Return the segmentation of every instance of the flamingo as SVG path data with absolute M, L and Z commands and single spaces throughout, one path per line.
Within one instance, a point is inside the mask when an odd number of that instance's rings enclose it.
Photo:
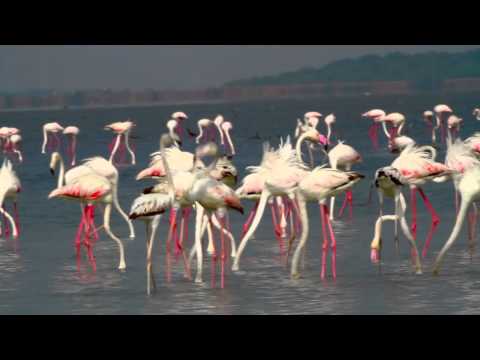
M 75 166 L 76 164 L 76 152 L 77 136 L 79 135 L 80 131 L 78 127 L 74 126 L 68 126 L 63 130 L 63 134 L 67 136 L 70 140 L 68 145 L 67 146 L 67 153 L 70 159 L 71 166 Z
M 60 145 L 60 140 L 57 133 L 63 132 L 64 128 L 60 124 L 56 122 L 51 123 L 47 123 L 43 125 L 43 138 L 44 138 L 42 146 L 42 154 L 45 154 L 47 147 L 50 152 L 59 151 Z
M 204 170 L 195 171 L 195 180 L 192 187 L 188 193 L 188 198 L 202 206 L 197 211 L 197 218 L 195 242 L 197 259 L 197 267 L 196 282 L 202 282 L 202 253 L 200 237 L 199 224 L 198 220 L 203 216 L 199 210 L 203 209 L 211 222 L 214 212 L 221 225 L 222 231 L 225 226 L 225 217 L 227 209 L 233 209 L 243 214 L 243 208 L 239 198 L 231 188 L 209 176 Z M 221 243 L 220 249 L 221 265 L 221 288 L 224 288 L 225 282 L 225 261 L 226 263 L 225 247 L 224 232 L 220 231 Z
M 336 118 L 334 114 L 329 114 L 324 120 L 327 127 L 327 138 L 329 143 L 330 143 L 332 132 L 332 125 L 335 124 L 336 120 Z
M 431 130 L 432 141 L 432 145 L 435 145 L 436 143 L 436 132 L 437 128 L 435 124 L 434 123 L 435 114 L 432 111 L 428 110 L 423 113 L 423 119 Z
M 386 126 L 387 121 L 385 116 L 378 121 L 382 123 L 382 128 L 384 133 L 388 140 L 388 148 L 391 153 L 397 153 L 403 151 L 407 147 L 416 145 L 415 140 L 405 135 L 400 135 L 401 128 L 397 131 L 391 131 L 389 132 Z
M 131 156 L 131 164 L 134 165 L 136 164 L 135 154 L 130 147 L 129 142 L 129 138 L 130 132 L 135 125 L 132 121 L 127 121 L 123 122 L 116 122 L 105 126 L 103 129 L 113 131 L 116 135 L 116 137 L 111 144 L 110 162 L 112 163 L 118 149 L 120 148 L 122 155 L 124 151 L 124 146 L 126 147 Z M 122 136 L 124 140 L 124 143 L 122 143 Z
M 259 201 L 258 208 L 246 234 L 244 235 L 238 248 L 232 269 L 234 271 L 238 271 L 241 255 L 251 237 L 256 230 L 264 213 L 267 202 L 271 196 L 285 196 L 289 197 L 298 216 L 298 210 L 294 201 L 295 195 L 295 190 L 302 178 L 308 174 L 308 169 L 303 163 L 299 161 L 299 156 L 293 148 L 290 142 L 290 137 L 289 136 L 284 144 L 282 139 L 279 147 L 276 151 L 271 149 L 269 145 L 264 145 L 264 152 L 262 161 L 260 166 L 248 168 L 253 172 L 260 175 L 264 180 L 264 186 Z M 299 146 L 300 141 L 297 141 L 297 149 Z
M 373 146 L 375 150 L 378 150 L 379 146 L 378 139 L 378 120 L 383 118 L 386 114 L 385 111 L 378 109 L 373 109 L 363 114 L 362 117 L 367 118 L 373 121 L 373 122 L 368 131 L 368 134 L 371 140 Z
M 453 229 L 447 241 L 444 245 L 437 257 L 434 264 L 434 269 L 433 271 L 434 275 L 438 275 L 444 256 L 457 239 L 460 233 L 470 205 L 480 199 L 480 168 L 476 166 L 466 170 L 458 184 L 458 190 L 461 195 L 461 206 Z
M 22 141 L 22 139 L 21 135 L 17 134 L 15 134 L 10 136 L 9 141 L 11 145 L 12 152 L 16 154 L 17 154 L 19 162 L 23 162 L 23 157 L 22 153 L 20 149 L 20 145 Z
M 431 146 L 410 146 L 403 150 L 399 157 L 392 162 L 391 167 L 398 169 L 405 180 L 405 184 L 409 185 L 411 193 L 412 219 L 412 235 L 416 239 L 417 222 L 416 209 L 416 192 L 418 191 L 431 215 L 432 219 L 431 228 L 426 240 L 424 254 L 428 248 L 434 233 L 440 221 L 438 216 L 423 190 L 420 186 L 433 179 L 450 173 L 450 169 L 442 163 L 435 162 L 437 151 Z
M 476 108 L 473 111 L 473 116 L 475 116 L 476 120 L 479 120 L 480 122 L 480 109 Z
M 301 254 L 308 238 L 309 226 L 306 204 L 307 201 L 316 201 L 320 204 L 323 235 L 324 239 L 323 245 L 322 264 L 321 278 L 324 279 L 326 274 L 326 258 L 328 247 L 328 240 L 326 232 L 326 226 L 328 226 L 330 235 L 332 254 L 332 275 L 336 279 L 336 241 L 332 227 L 328 217 L 328 208 L 326 204 L 328 197 L 337 195 L 346 190 L 349 189 L 365 176 L 352 172 L 344 172 L 334 169 L 330 169 L 322 167 L 318 167 L 304 177 L 298 184 L 297 196 L 302 224 L 302 233 L 300 241 L 296 249 L 292 261 L 291 276 L 294 280 L 300 277 L 298 266 Z
M 179 123 L 177 120 L 172 120 L 174 119 L 170 120 L 166 123 L 166 127 L 168 128 L 170 136 L 173 138 L 174 138 L 178 139 L 178 143 L 176 140 L 175 143 L 178 147 L 179 146 L 182 144 L 180 136 L 177 134 Z
M 350 172 L 353 165 L 362 161 L 360 154 L 351 146 L 344 143 L 345 142 L 340 141 L 333 149 L 328 152 L 328 157 L 331 168 L 336 170 L 338 169 Z M 344 203 L 340 211 L 339 216 L 342 216 L 344 210 L 348 202 L 350 214 L 350 218 L 352 218 L 353 200 L 353 196 L 349 187 L 345 192 L 346 194 Z M 332 196 L 330 202 L 330 220 L 334 220 L 334 214 L 335 196 Z
M 231 137 L 230 132 L 233 128 L 232 122 L 226 121 L 222 123 L 221 128 L 225 134 L 225 136 L 227 140 L 229 148 L 229 151 L 232 156 L 236 155 L 236 153 L 234 145 Z
M 373 263 L 377 263 L 380 261 L 381 239 L 381 230 L 384 221 L 390 220 L 395 222 L 395 244 L 398 252 L 399 244 L 397 229 L 397 223 L 400 221 L 402 231 L 410 243 L 414 259 L 415 259 L 416 273 L 421 275 L 422 271 L 422 267 L 417 248 L 416 241 L 409 228 L 405 218 L 406 202 L 401 190 L 402 186 L 409 183 L 399 170 L 391 166 L 387 166 L 377 170 L 375 174 L 375 186 L 377 189 L 380 205 L 380 215 L 376 221 L 374 238 L 371 244 L 371 253 L 370 258 Z M 395 208 L 395 215 L 383 215 L 383 205 L 384 197 L 391 198 L 394 200 Z
M 111 209 L 113 201 L 113 187 L 108 178 L 92 173 L 77 177 L 70 183 L 54 190 L 49 194 L 48 198 L 50 199 L 58 197 L 68 199 L 80 201 L 81 205 L 85 205 L 81 223 L 87 228 L 86 233 L 89 234 L 89 229 L 92 224 L 88 220 L 93 205 L 101 203 L 105 205 L 104 214 L 104 219 L 103 228 L 109 237 L 118 245 L 119 251 L 119 270 L 125 270 L 126 266 L 123 242 L 111 232 L 110 225 Z M 94 264 L 93 254 L 89 240 L 87 243 L 89 260 Z
M 0 169 L 0 212 L 7 218 L 10 223 L 12 231 L 12 235 L 14 239 L 18 238 L 20 229 L 19 226 L 19 218 L 17 208 L 17 197 L 21 190 L 21 185 L 20 181 L 18 177 L 13 169 L 12 163 L 8 159 L 4 159 L 2 166 Z M 5 209 L 5 200 L 9 200 L 10 198 L 13 202 L 15 221 L 12 217 Z M 8 237 L 8 232 L 7 228 L 5 232 Z
M 225 121 L 223 116 L 221 115 L 217 115 L 213 122 L 217 129 L 220 135 L 220 139 L 221 145 L 224 145 L 224 137 L 223 130 L 222 126 Z
M 441 104 L 436 106 L 435 106 L 434 110 L 436 117 L 436 123 L 437 121 L 436 129 L 440 128 L 441 130 L 442 141 L 445 143 L 446 141 L 446 130 L 447 126 L 446 124 L 449 116 L 452 115 L 453 111 L 452 110 L 448 105 Z
M 135 238 L 135 233 L 133 225 L 127 214 L 123 210 L 120 205 L 118 197 L 119 174 L 118 171 L 112 163 L 101 157 L 94 157 L 83 160 L 83 164 L 72 168 L 65 173 L 65 166 L 62 156 L 57 152 L 51 154 L 50 171 L 54 176 L 56 167 L 60 167 L 57 184 L 57 188 L 67 185 L 72 184 L 76 178 L 93 173 L 104 177 L 112 184 L 112 201 L 115 208 L 127 223 L 130 232 L 129 236 L 131 239 Z
M 452 115 L 448 118 L 447 122 L 448 128 L 448 136 L 454 140 L 457 137 L 460 130 L 460 127 L 463 121 L 463 119 L 456 116 L 456 115 Z
M 211 127 L 215 125 L 213 121 L 209 119 L 205 118 L 198 121 L 198 123 L 199 133 L 196 139 L 196 143 L 199 144 L 202 142 L 214 140 L 215 136 L 213 132 Z
M 171 115 L 171 118 L 177 122 L 177 126 L 175 127 L 175 131 L 179 138 L 180 138 L 180 142 L 181 142 L 183 135 L 183 124 L 187 119 L 188 121 L 188 116 L 183 112 L 179 111 L 181 112 L 176 112 Z

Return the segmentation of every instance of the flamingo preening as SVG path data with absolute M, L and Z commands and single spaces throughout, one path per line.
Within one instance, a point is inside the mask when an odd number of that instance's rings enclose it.
M 443 104 L 438 104 L 440 105 L 435 106 L 434 111 L 436 118 L 436 124 L 437 122 L 436 129 L 441 129 L 441 138 L 443 143 L 446 143 L 447 131 L 447 123 L 449 116 L 453 114 L 453 112 L 451 108 L 447 105 Z
M 463 121 L 464 120 L 460 118 L 455 115 L 451 115 L 447 120 L 448 132 L 448 136 L 454 140 L 456 139 L 460 131 L 460 127 Z
M 134 165 L 136 164 L 136 159 L 134 151 L 131 149 L 129 141 L 130 133 L 132 129 L 135 125 L 132 121 L 126 121 L 124 122 L 116 122 L 105 126 L 104 129 L 114 132 L 116 136 L 110 145 L 110 150 L 111 152 L 109 160 L 113 163 L 118 150 L 120 153 L 120 159 L 119 163 L 125 163 L 125 147 L 129 153 L 131 157 L 131 164 Z
M 436 145 L 436 133 L 437 127 L 435 118 L 435 114 L 432 111 L 428 110 L 423 113 L 423 119 L 427 125 L 431 133 L 432 145 Z
M 381 119 L 386 115 L 385 111 L 378 109 L 373 109 L 363 114 L 362 117 L 372 120 L 372 124 L 370 127 L 368 131 L 368 136 L 369 136 L 372 143 L 373 148 L 376 150 L 380 149 L 379 148 L 378 135 L 379 125 L 379 121 L 377 121 Z

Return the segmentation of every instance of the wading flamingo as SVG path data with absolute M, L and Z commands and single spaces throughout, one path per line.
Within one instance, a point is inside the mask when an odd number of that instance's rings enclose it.
M 332 125 L 335 124 L 336 120 L 336 118 L 334 114 L 330 114 L 324 119 L 327 129 L 327 138 L 329 143 L 330 143 L 332 134 Z
M 385 117 L 379 120 L 382 124 L 382 128 L 384 133 L 388 140 L 388 148 L 391 153 L 398 153 L 402 151 L 407 147 L 416 145 L 415 140 L 405 135 L 400 135 L 397 131 L 393 130 L 394 131 L 388 131 L 386 124 Z
M 442 261 L 446 253 L 457 239 L 459 235 L 466 217 L 470 205 L 480 199 L 480 168 L 476 166 L 466 171 L 459 182 L 458 189 L 461 195 L 461 206 L 454 226 L 451 234 L 447 241 L 438 255 L 434 264 L 434 269 L 433 271 L 434 275 L 438 275 Z
M 43 125 L 43 135 L 42 154 L 45 154 L 47 149 L 51 152 L 59 151 L 61 146 L 61 142 L 58 134 L 63 132 L 64 128 L 60 124 L 56 122 L 48 123 Z
M 113 164 L 101 157 L 94 157 L 83 160 L 82 165 L 72 168 L 66 172 L 63 159 L 59 153 L 56 152 L 51 154 L 50 171 L 54 176 L 56 167 L 60 167 L 57 184 L 57 188 L 73 183 L 76 178 L 92 173 L 105 177 L 112 184 L 112 201 L 115 208 L 126 222 L 130 232 L 129 236 L 131 239 L 135 238 L 135 233 L 133 225 L 127 214 L 123 210 L 120 205 L 118 197 L 119 175 L 118 171 Z M 88 213 L 93 217 L 94 207 Z
M 448 128 L 448 136 L 454 141 L 458 136 L 460 131 L 460 127 L 463 121 L 463 119 L 456 116 L 456 115 L 452 115 L 448 118 L 447 122 Z
M 302 228 L 302 233 L 300 241 L 296 249 L 292 260 L 291 275 L 292 279 L 298 279 L 300 276 L 298 269 L 299 260 L 307 240 L 309 232 L 309 226 L 308 215 L 306 205 L 306 201 L 316 201 L 320 204 L 323 235 L 322 269 L 320 278 L 325 279 L 326 273 L 326 258 L 328 250 L 328 240 L 326 227 L 328 226 L 330 237 L 332 253 L 332 273 L 334 280 L 336 277 L 336 241 L 332 226 L 328 218 L 328 208 L 326 204 L 328 197 L 337 195 L 350 188 L 365 176 L 352 172 L 343 172 L 338 170 L 319 167 L 307 174 L 299 183 L 297 193 L 298 204 L 301 216 Z
M 136 125 L 131 121 L 126 121 L 124 122 L 116 122 L 105 126 L 104 129 L 114 132 L 116 136 L 110 145 L 111 154 L 109 160 L 113 163 L 114 158 L 118 150 L 120 149 L 121 161 L 124 161 L 124 153 L 125 147 L 131 156 L 131 164 L 135 166 L 136 162 L 135 154 L 130 147 L 129 140 L 130 133 L 132 129 Z
M 209 119 L 205 118 L 198 121 L 199 134 L 196 138 L 196 142 L 197 144 L 204 143 L 210 141 L 214 141 L 215 139 L 215 131 L 213 128 L 215 125 L 213 121 Z
M 75 166 L 76 164 L 76 156 L 77 136 L 79 135 L 80 131 L 78 127 L 74 126 L 68 126 L 63 130 L 63 134 L 69 139 L 69 143 L 67 145 L 67 154 L 69 157 L 71 166 Z
M 351 146 L 345 144 L 341 141 L 333 148 L 328 153 L 328 157 L 331 168 L 336 170 L 339 169 L 345 171 L 350 172 L 353 165 L 362 161 L 360 154 Z M 352 218 L 353 206 L 353 198 L 352 191 L 348 187 L 345 192 L 345 200 L 339 213 L 339 217 L 341 217 L 348 203 L 349 208 L 350 218 Z M 330 202 L 330 220 L 334 220 L 334 214 L 335 196 L 332 196 Z
M 436 145 L 436 133 L 437 127 L 435 119 L 435 115 L 432 111 L 428 110 L 423 113 L 423 119 L 429 128 L 431 132 L 432 145 Z
M 107 234 L 119 246 L 119 270 L 125 270 L 126 266 L 123 243 L 118 237 L 113 234 L 110 228 L 111 207 L 113 202 L 112 189 L 112 185 L 109 180 L 102 176 L 92 173 L 73 179 L 72 183 L 56 189 L 51 192 L 48 197 L 50 199 L 58 197 L 80 201 L 85 207 L 80 224 L 86 228 L 85 233 L 89 235 L 90 228 L 93 224 L 88 219 L 90 212 L 91 214 L 92 205 L 100 203 L 105 205 L 104 214 L 104 219 L 103 228 Z M 85 244 L 88 249 L 88 256 L 95 270 L 95 262 L 90 242 L 87 235 L 87 240 Z
M 379 150 L 378 133 L 379 122 L 378 120 L 382 118 L 386 115 L 385 111 L 378 109 L 373 109 L 363 114 L 362 117 L 367 118 L 373 121 L 373 122 L 368 131 L 368 136 L 369 136 L 373 146 L 375 150 Z
M 400 221 L 402 231 L 410 243 L 414 260 L 415 260 L 416 271 L 417 275 L 422 273 L 422 267 L 415 239 L 411 233 L 405 218 L 406 206 L 406 201 L 400 189 L 409 182 L 404 178 L 399 170 L 391 166 L 381 168 L 376 171 L 374 184 L 377 189 L 380 206 L 380 215 L 376 221 L 374 238 L 371 244 L 371 253 L 370 258 L 373 263 L 380 263 L 380 253 L 382 244 L 381 237 L 381 230 L 384 221 L 395 221 L 395 246 L 398 252 L 399 250 L 398 227 L 398 221 Z M 383 205 L 385 197 L 393 199 L 395 206 L 395 215 L 383 215 Z
M 227 140 L 228 145 L 228 149 L 227 153 L 229 153 L 233 156 L 236 155 L 235 147 L 232 140 L 230 133 L 230 132 L 233 128 L 232 122 L 226 121 L 222 123 L 221 128 L 225 134 L 225 136 Z M 226 145 L 225 143 L 225 147 L 227 147 Z
M 2 166 L 0 169 L 0 212 L 7 218 L 10 223 L 13 238 L 18 238 L 20 229 L 19 226 L 19 219 L 17 207 L 17 196 L 21 189 L 20 181 L 13 168 L 12 164 L 9 159 L 4 159 Z M 6 211 L 5 200 L 12 200 L 13 202 L 14 213 L 15 219 Z M 5 234 L 8 238 L 9 232 L 6 223 L 5 224 Z

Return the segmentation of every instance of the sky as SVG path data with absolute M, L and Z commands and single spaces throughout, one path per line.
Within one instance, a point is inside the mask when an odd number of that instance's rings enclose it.
M 454 52 L 480 48 L 480 45 L 287 45 L 94 45 L 0 45 L 0 91 L 20 91 L 28 89 L 48 89 L 69 90 L 100 88 L 123 89 L 143 89 L 147 88 L 164 89 L 175 89 L 198 88 L 221 85 L 227 81 L 251 77 L 276 74 L 287 71 L 293 71 L 307 66 L 319 67 L 335 60 L 369 54 L 383 54 L 395 51 L 414 53 L 434 50 Z

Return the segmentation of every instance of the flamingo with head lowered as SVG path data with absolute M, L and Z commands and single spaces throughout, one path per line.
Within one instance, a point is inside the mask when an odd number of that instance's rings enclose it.
M 61 146 L 61 142 L 58 134 L 63 132 L 64 128 L 60 124 L 56 122 L 48 123 L 43 125 L 43 135 L 42 154 L 46 154 L 47 148 L 49 152 L 59 151 Z
M 375 150 L 379 150 L 378 133 L 379 122 L 378 120 L 382 118 L 386 115 L 385 111 L 378 109 L 373 109 L 363 114 L 362 117 L 369 119 L 373 121 L 368 131 L 368 136 L 369 136 L 373 146 Z
M 69 157 L 71 166 L 75 166 L 76 164 L 76 156 L 77 136 L 79 135 L 80 131 L 78 127 L 74 126 L 68 126 L 63 130 L 63 134 L 66 135 L 69 140 L 69 142 L 67 145 L 67 154 Z
M 20 231 L 19 219 L 16 199 L 21 190 L 21 186 L 20 181 L 14 170 L 11 161 L 5 158 L 0 169 L 0 213 L 7 218 L 11 226 L 13 238 L 18 238 Z M 5 200 L 13 200 L 14 213 L 15 219 L 5 210 Z M 6 224 L 5 235 L 9 237 L 9 232 Z

